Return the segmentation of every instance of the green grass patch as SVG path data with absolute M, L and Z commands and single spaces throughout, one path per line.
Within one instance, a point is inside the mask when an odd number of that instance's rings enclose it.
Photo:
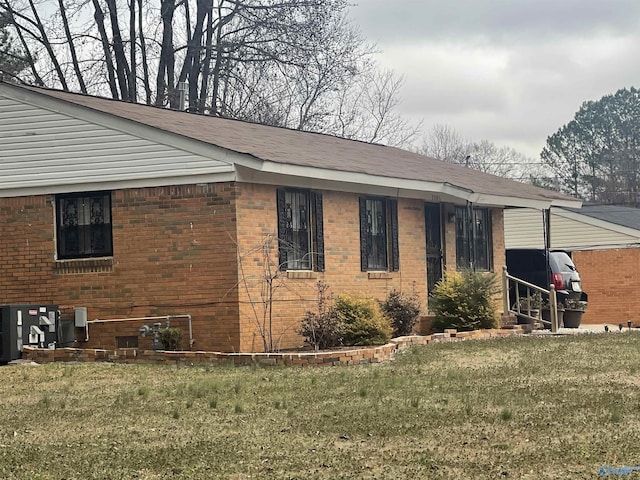
M 632 333 L 545 338 L 515 338 L 430 345 L 412 349 L 386 364 L 351 367 L 303 368 L 208 367 L 180 368 L 154 365 L 54 364 L 32 367 L 0 367 L 0 479 L 118 479 L 303 478 L 308 479 L 433 478 L 450 479 L 527 478 L 597 478 L 600 467 L 636 466 L 640 461 L 640 334 Z

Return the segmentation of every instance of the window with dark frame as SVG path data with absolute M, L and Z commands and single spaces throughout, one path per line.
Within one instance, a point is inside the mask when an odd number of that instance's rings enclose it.
M 360 232 L 361 254 L 361 271 L 399 271 L 397 201 L 379 197 L 360 197 Z
M 322 197 L 320 193 L 307 190 L 278 188 L 277 193 L 278 227 L 279 249 L 279 264 L 281 270 L 307 270 L 324 271 L 324 251 L 322 205 Z
M 56 195 L 57 259 L 74 259 L 113 256 L 112 240 L 111 209 L 111 196 L 109 192 L 93 192 L 91 193 Z
M 471 268 L 477 271 L 491 271 L 493 267 L 493 260 L 492 256 L 493 248 L 491 229 L 491 210 L 487 208 L 478 208 L 456 207 L 456 260 L 457 268 Z

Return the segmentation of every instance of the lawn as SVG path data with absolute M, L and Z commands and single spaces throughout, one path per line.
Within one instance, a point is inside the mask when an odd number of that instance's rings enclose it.
M 640 333 L 612 333 L 550 338 L 527 337 L 428 345 L 411 349 L 388 364 L 351 367 L 296 368 L 266 367 L 172 367 L 148 365 L 58 364 L 0 367 L 0 479 L 227 479 L 438 478 L 595 478 L 603 465 L 618 469 L 640 465 Z M 633 472 L 630 478 L 640 478 L 640 472 Z

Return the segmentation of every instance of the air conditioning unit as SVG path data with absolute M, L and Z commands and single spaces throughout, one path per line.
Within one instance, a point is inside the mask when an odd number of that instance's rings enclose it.
M 43 348 L 55 348 L 57 340 L 57 331 L 59 320 L 58 305 L 13 304 L 15 305 L 0 305 L 0 363 L 5 363 L 22 357 L 23 345 L 28 345 Z

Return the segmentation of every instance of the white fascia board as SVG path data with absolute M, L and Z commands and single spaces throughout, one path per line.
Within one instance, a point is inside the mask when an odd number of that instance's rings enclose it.
M 393 195 L 411 198 L 424 198 L 426 194 L 434 196 L 431 201 L 443 201 L 441 197 L 446 197 L 453 203 L 470 202 L 474 204 L 501 207 L 508 206 L 544 209 L 551 207 L 551 201 L 482 194 L 474 193 L 470 190 L 447 183 L 432 182 L 379 176 L 361 173 L 323 169 L 319 168 L 279 163 L 254 159 L 247 161 L 245 156 L 242 160 L 242 167 L 262 173 L 267 173 L 313 179 L 350 185 L 363 185 L 370 189 L 374 187 L 385 189 L 392 189 Z M 256 175 L 239 170 L 238 181 L 274 184 L 274 177 Z M 344 190 L 346 188 L 332 187 L 336 190 Z M 347 191 L 355 191 L 352 187 Z
M 563 246 L 561 250 L 572 251 L 572 252 L 579 251 L 589 251 L 612 250 L 621 250 L 635 248 L 640 248 L 640 243 L 628 243 L 626 244 L 604 244 L 600 245 L 578 246 L 570 246 L 572 245 Z
M 238 158 L 246 155 L 215 145 L 190 138 L 115 115 L 46 95 L 19 88 L 13 88 L 8 84 L 0 83 L 0 94 L 17 101 L 25 103 L 37 108 L 43 108 L 62 115 L 66 115 L 127 134 L 133 135 L 159 144 L 172 147 L 232 165 Z
M 553 209 L 551 214 L 563 217 L 600 228 L 635 237 L 640 239 L 640 231 L 635 229 L 585 215 L 578 212 L 573 212 L 562 209 Z
M 574 200 L 560 200 L 556 199 L 551 201 L 551 206 L 556 207 L 563 208 L 561 207 L 572 208 L 581 208 L 583 203 L 583 201 L 578 199 Z
M 117 190 L 137 188 L 170 186 L 177 185 L 203 184 L 236 181 L 236 174 L 233 170 L 222 172 L 197 175 L 173 176 L 160 176 L 153 178 L 147 178 L 105 181 L 97 177 L 90 180 L 84 179 L 80 181 L 63 183 L 53 182 L 43 185 L 23 185 L 17 188 L 0 189 L 0 198 L 17 197 L 37 195 L 86 192 L 90 191 Z
M 538 200 L 509 196 L 505 196 L 486 194 L 474 194 L 472 199 L 473 203 L 477 203 L 485 205 L 490 205 L 514 207 L 531 208 L 542 210 L 557 206 L 567 206 L 571 208 L 580 208 L 582 204 L 582 200 L 575 200 L 577 201 L 552 199 Z
M 374 183 L 351 183 L 344 181 L 329 180 L 316 177 L 296 176 L 279 173 L 268 173 L 237 165 L 237 182 L 289 187 L 329 191 L 344 192 L 366 195 L 416 199 L 428 202 L 461 203 L 460 198 L 441 193 L 402 189 L 395 186 L 381 186 Z
M 265 172 L 289 175 L 294 176 L 314 178 L 345 183 L 368 185 L 406 190 L 413 190 L 432 193 L 448 195 L 465 200 L 471 196 L 472 192 L 468 190 L 450 184 L 397 178 L 372 175 L 364 173 L 334 170 L 312 167 L 279 163 L 268 161 L 263 161 L 261 171 Z
M 481 205 L 496 206 L 514 207 L 531 208 L 540 210 L 550 208 L 550 202 L 545 200 L 536 200 L 524 198 L 486 194 L 474 194 L 469 201 L 475 204 Z
M 423 198 L 425 194 L 450 197 L 454 201 L 465 201 L 471 196 L 472 192 L 447 183 L 428 182 L 398 178 L 385 177 L 363 173 L 286 164 L 256 159 L 247 160 L 246 156 L 238 164 L 238 181 L 276 185 L 282 185 L 284 179 L 301 179 L 296 183 L 301 186 L 305 185 L 312 188 L 360 193 L 376 193 L 389 196 L 400 196 L 412 198 Z

